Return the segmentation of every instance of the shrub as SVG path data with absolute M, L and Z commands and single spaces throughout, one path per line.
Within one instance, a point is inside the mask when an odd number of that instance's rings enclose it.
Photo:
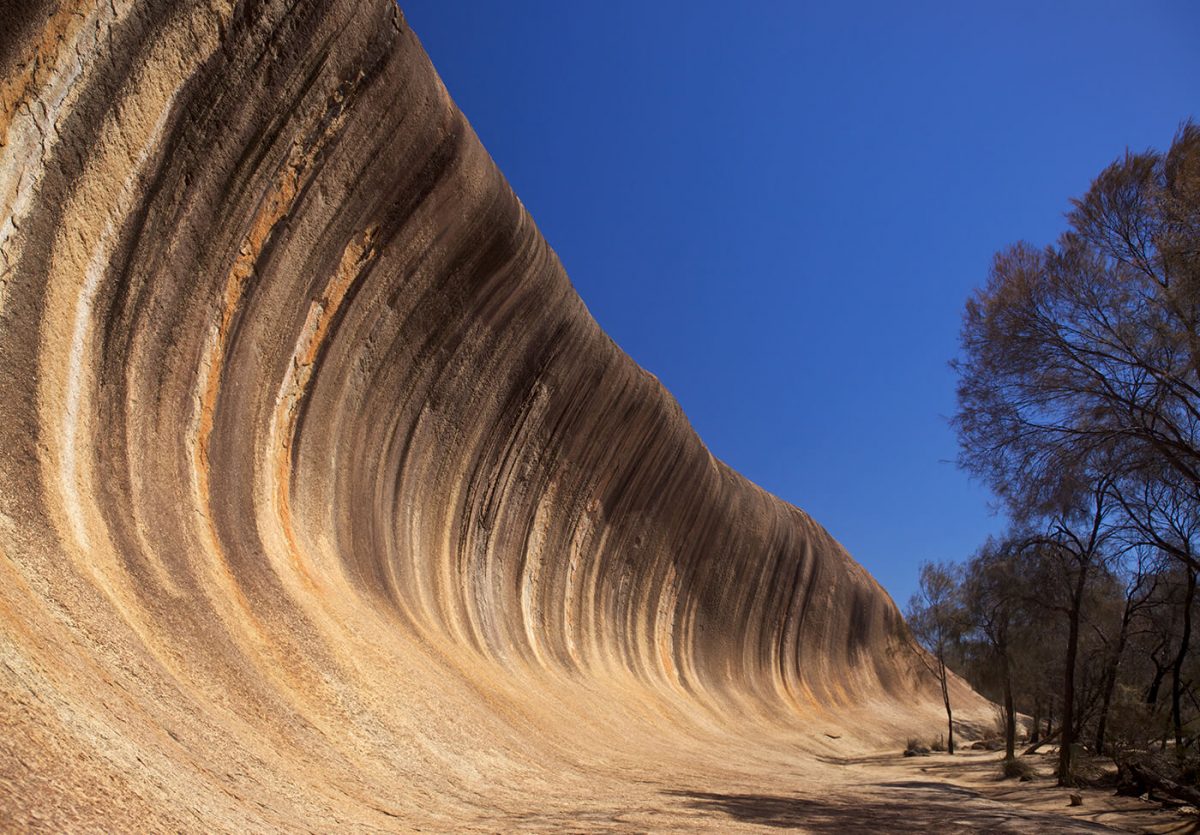
M 1001 767 L 1002 777 L 1005 779 L 1019 779 L 1023 781 L 1031 780 L 1039 775 L 1033 764 L 1022 758 L 1016 757 L 1011 759 L 1006 759 L 1002 762 Z
M 918 756 L 927 756 L 930 752 L 930 748 L 916 738 L 911 738 L 907 740 L 906 747 L 903 753 L 905 757 Z

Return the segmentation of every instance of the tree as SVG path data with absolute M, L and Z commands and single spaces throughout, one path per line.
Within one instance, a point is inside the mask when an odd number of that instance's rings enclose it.
M 908 623 L 918 641 L 932 653 L 934 661 L 930 668 L 940 683 L 948 723 L 947 752 L 954 754 L 954 738 L 953 715 L 949 692 L 947 657 L 963 635 L 965 620 L 960 594 L 961 569 L 954 564 L 925 562 L 920 567 L 919 590 L 910 600 L 907 613 Z
M 1060 573 L 1055 587 L 1063 591 L 1061 598 L 1049 605 L 1066 615 L 1068 631 L 1064 665 L 1064 680 L 1062 694 L 1062 724 L 1059 761 L 1057 776 L 1060 785 L 1073 785 L 1073 747 L 1077 739 L 1076 694 L 1076 680 L 1080 630 L 1088 581 L 1104 556 L 1105 541 L 1112 532 L 1104 524 L 1110 509 L 1108 480 L 1102 479 L 1084 503 L 1063 511 L 1052 519 L 1049 532 L 1044 536 L 1035 538 L 1034 543 L 1044 548 L 1056 562 Z
M 994 671 L 999 683 L 1005 728 L 1005 758 L 1012 761 L 1015 757 L 1016 729 L 1016 712 L 1014 680 L 1017 650 L 1015 645 L 1027 620 L 1028 600 L 1033 594 L 1022 575 L 1019 554 L 1020 539 L 1010 537 L 1005 540 L 995 541 L 990 539 L 967 565 L 963 583 L 964 608 L 971 628 L 978 632 L 986 649 L 981 660 L 984 668 Z
M 1171 468 L 1160 464 L 1154 467 L 1142 467 L 1119 488 L 1117 494 L 1134 534 L 1134 545 L 1143 548 L 1149 547 L 1177 562 L 1183 581 L 1183 593 L 1178 605 L 1182 620 L 1179 645 L 1170 668 L 1172 675 L 1172 718 L 1177 754 L 1184 746 L 1182 711 L 1184 664 L 1191 654 L 1192 612 L 1196 602 L 1197 583 L 1200 570 L 1197 547 L 1200 543 L 1200 509 L 1186 480 Z
M 1141 467 L 1167 467 L 1188 487 L 1194 506 L 1200 498 L 1200 127 L 1189 123 L 1181 129 L 1168 153 L 1128 154 L 1104 170 L 1069 215 L 1070 229 L 1056 245 L 1040 250 L 1021 242 L 997 254 L 987 284 L 968 301 L 961 335 L 962 357 L 951 364 L 959 374 L 959 409 L 953 421 L 960 437 L 960 464 L 989 483 L 999 496 L 1021 513 L 1038 512 L 1061 501 L 1063 472 L 1085 474 L 1100 458 L 1134 473 Z
M 1122 663 L 1135 619 L 1151 604 L 1159 580 L 1155 572 L 1155 551 L 1139 543 L 1121 550 L 1121 558 L 1109 578 L 1110 593 L 1102 596 L 1102 603 L 1095 608 L 1103 609 L 1104 597 L 1110 605 L 1119 603 L 1119 616 L 1109 619 L 1115 621 L 1115 636 L 1097 625 L 1096 629 L 1105 647 L 1099 711 L 1095 727 L 1094 750 L 1102 755 L 1106 748 L 1108 721 Z M 1120 589 L 1119 594 L 1112 590 Z
M 1047 531 L 1033 543 L 1058 559 L 1068 633 L 1064 665 L 1061 782 L 1070 782 L 1071 741 L 1084 716 L 1076 712 L 1076 665 L 1088 583 L 1109 553 L 1115 530 L 1134 529 L 1139 540 L 1178 561 L 1183 575 L 1182 635 L 1169 665 L 1173 684 L 1172 709 L 1177 751 L 1185 747 L 1182 712 L 1198 564 L 1193 533 L 1200 515 L 1200 126 L 1184 124 L 1167 152 L 1128 153 L 1100 173 L 1085 196 L 1073 202 L 1068 230 L 1055 245 L 1041 250 L 1021 242 L 998 253 L 986 285 L 968 301 L 961 335 L 962 356 L 952 364 L 959 376 L 956 428 L 960 444 L 959 464 L 991 486 L 1017 522 Z

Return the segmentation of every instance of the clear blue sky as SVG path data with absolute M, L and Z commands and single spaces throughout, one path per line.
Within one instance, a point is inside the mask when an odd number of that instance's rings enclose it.
M 989 512 L 987 493 L 955 468 L 956 441 L 945 419 L 955 410 L 952 372 L 963 300 L 984 279 L 994 250 L 1020 239 L 1047 244 L 1063 229 L 1067 201 L 1124 148 L 1166 147 L 1182 119 L 1200 113 L 1200 2 L 843 3 L 831 2 L 459 2 L 408 0 L 400 4 L 456 100 L 561 259 L 593 315 L 621 347 L 672 391 L 713 453 L 759 484 L 812 514 L 904 605 L 913 590 L 920 560 L 966 558 L 1001 521 Z

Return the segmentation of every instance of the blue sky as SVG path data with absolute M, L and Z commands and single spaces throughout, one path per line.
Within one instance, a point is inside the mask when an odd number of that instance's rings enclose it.
M 904 606 L 923 559 L 965 559 L 1002 521 L 990 513 L 988 493 L 955 468 L 956 440 L 945 419 L 954 412 L 954 378 L 946 364 L 956 353 L 961 309 L 970 290 L 984 280 L 993 252 L 1013 241 L 1049 242 L 1062 231 L 1069 198 L 1081 194 L 1101 168 L 1125 150 L 1167 146 L 1182 119 L 1200 115 L 1200 4 L 1188 2 L 870 3 L 798 2 L 460 2 L 410 0 L 400 5 L 456 100 L 557 253 L 591 312 L 622 348 L 670 388 L 713 453 L 770 491 L 813 514 Z

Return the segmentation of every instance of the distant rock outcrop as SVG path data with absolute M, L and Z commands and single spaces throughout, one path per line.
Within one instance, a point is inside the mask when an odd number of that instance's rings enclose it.
M 756 782 L 803 755 L 891 746 L 917 727 L 938 728 L 939 697 L 891 600 L 821 527 L 712 458 L 666 391 L 601 333 L 538 231 L 449 97 L 403 17 L 388 0 L 64 0 L 9 3 L 0 52 L 0 821 L 21 827 L 169 830 L 533 829 L 587 816 L 595 798 L 651 797 L 675 780 Z

